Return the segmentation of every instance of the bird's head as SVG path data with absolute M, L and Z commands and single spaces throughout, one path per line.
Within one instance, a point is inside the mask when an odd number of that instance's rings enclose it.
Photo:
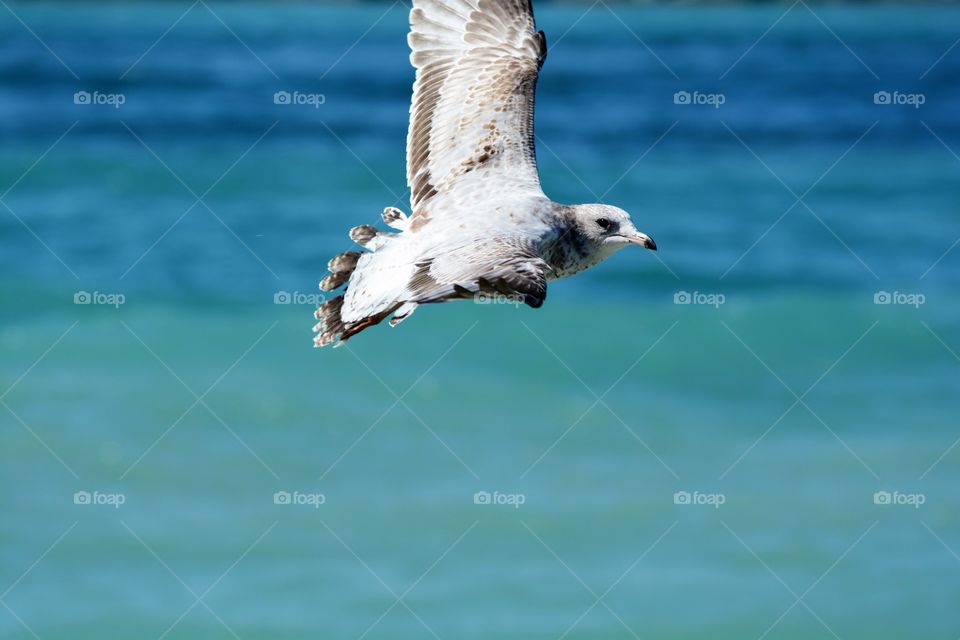
M 647 235 L 637 230 L 628 213 L 621 209 L 613 206 L 598 204 L 588 204 L 573 207 L 576 225 L 582 236 L 589 242 L 608 255 L 619 249 L 629 245 L 637 245 L 655 251 L 657 246 L 653 239 Z

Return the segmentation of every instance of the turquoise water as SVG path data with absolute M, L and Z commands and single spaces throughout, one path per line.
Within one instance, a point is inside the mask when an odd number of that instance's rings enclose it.
M 335 351 L 311 349 L 312 302 L 328 257 L 349 247 L 344 231 L 405 198 L 402 156 L 410 81 L 402 6 L 298 7 L 169 5 L 17 5 L 0 20 L 0 289 L 0 426 L 0 636 L 14 638 L 732 638 L 956 638 L 960 633 L 960 554 L 958 413 L 960 174 L 958 9 L 932 6 L 813 7 L 692 8 L 541 6 L 537 18 L 553 46 L 539 86 L 538 149 L 545 191 L 560 202 L 601 200 L 625 206 L 660 245 L 659 254 L 626 251 L 576 279 L 553 284 L 543 309 L 461 303 L 425 308 L 395 330 L 378 326 Z M 721 107 L 674 104 L 678 91 L 724 95 Z M 321 106 L 273 104 L 276 91 L 325 95 Z M 123 105 L 75 105 L 77 91 L 123 94 Z M 924 96 L 922 106 L 874 104 L 877 91 Z M 684 294 L 721 304 L 674 304 Z M 75 504 L 75 492 L 90 492 L 91 501 L 122 504 Z M 878 490 L 905 504 L 874 504 Z M 505 504 L 475 504 L 477 491 Z M 80 291 L 99 304 L 73 304 Z M 885 291 L 898 304 L 874 304 Z

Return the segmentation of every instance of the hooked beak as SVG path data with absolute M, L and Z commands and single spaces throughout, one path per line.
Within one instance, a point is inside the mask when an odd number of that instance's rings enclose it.
M 627 241 L 632 244 L 637 244 L 655 252 L 657 250 L 657 246 L 654 240 L 645 234 L 640 232 L 638 232 L 631 236 L 626 236 Z

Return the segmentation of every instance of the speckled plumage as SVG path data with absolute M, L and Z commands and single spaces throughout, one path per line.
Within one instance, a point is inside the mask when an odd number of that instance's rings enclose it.
M 329 275 L 320 286 L 329 290 L 346 283 L 345 293 L 317 309 L 316 346 L 342 341 L 393 314 L 391 326 L 409 316 L 419 304 L 497 294 L 516 296 L 531 307 L 540 307 L 546 296 L 547 282 L 572 275 L 601 261 L 630 242 L 654 248 L 653 240 L 636 230 L 625 211 L 605 205 L 561 205 L 544 196 L 537 173 L 533 127 L 534 99 L 537 76 L 547 54 L 545 35 L 535 28 L 530 0 L 414 0 L 410 16 L 410 59 L 416 71 L 407 143 L 407 178 L 411 191 L 411 216 L 391 207 L 384 210 L 383 221 L 399 233 L 384 233 L 369 225 L 355 226 L 350 235 L 367 250 L 361 253 L 347 252 L 331 260 Z

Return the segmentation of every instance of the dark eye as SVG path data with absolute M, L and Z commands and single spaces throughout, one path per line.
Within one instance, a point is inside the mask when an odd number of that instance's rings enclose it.
M 610 219 L 604 218 L 600 218 L 596 220 L 597 225 L 603 229 L 609 229 L 611 225 Z

